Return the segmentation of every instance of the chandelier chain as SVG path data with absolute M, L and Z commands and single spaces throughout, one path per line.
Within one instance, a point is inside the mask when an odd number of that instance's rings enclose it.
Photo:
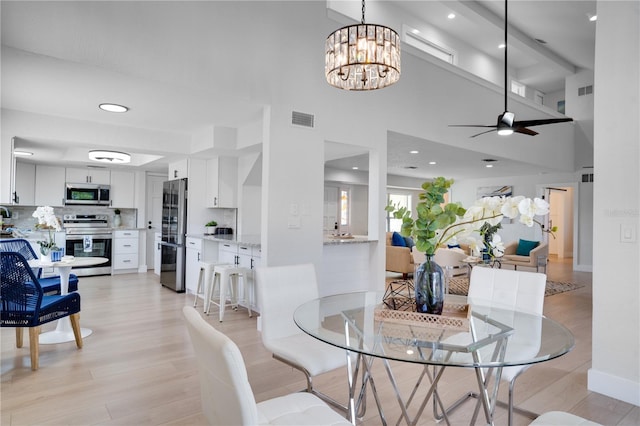
M 362 0 L 362 13 L 361 24 L 365 25 L 365 0 Z

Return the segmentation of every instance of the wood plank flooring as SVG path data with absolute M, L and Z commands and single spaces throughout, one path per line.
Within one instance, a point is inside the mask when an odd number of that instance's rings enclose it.
M 201 425 L 207 422 L 201 412 L 198 374 L 192 349 L 181 315 L 182 307 L 193 303 L 192 295 L 177 294 L 160 286 L 157 275 L 149 273 L 99 277 L 82 277 L 80 284 L 82 299 L 81 327 L 93 329 L 93 334 L 85 339 L 83 349 L 77 350 L 74 342 L 40 346 L 40 369 L 33 373 L 30 368 L 28 343 L 21 349 L 15 348 L 15 334 L 12 328 L 1 328 L 1 424 L 5 426 L 28 425 Z M 545 298 L 545 314 L 569 326 L 576 338 L 576 349 L 561 358 L 532 367 L 519 378 L 516 385 L 516 403 L 535 412 L 554 410 L 568 411 L 606 425 L 640 425 L 640 408 L 588 391 L 586 375 L 591 363 L 591 273 L 572 272 L 570 260 L 552 260 L 548 273 L 551 280 L 585 283 L 584 288 Z M 305 381 L 300 373 L 271 358 L 271 354 L 262 346 L 255 318 L 249 318 L 245 309 L 228 310 L 222 324 L 213 313 L 207 321 L 231 337 L 242 351 L 255 397 L 258 401 L 302 389 Z M 463 369 L 448 369 L 441 380 L 441 395 L 445 402 L 453 401 L 465 391 L 474 389 L 474 377 L 471 371 Z M 389 424 L 394 424 L 400 412 L 380 362 L 374 364 L 376 383 Z M 346 379 L 343 371 L 336 371 L 315 379 L 316 386 L 339 400 L 346 401 Z M 409 392 L 420 369 L 416 366 L 395 363 L 392 367 L 403 393 Z M 451 416 L 452 424 L 468 424 L 475 403 L 468 402 Z M 382 424 L 369 393 L 367 414 L 359 423 L 365 426 Z M 418 424 L 434 426 L 430 403 Z M 497 407 L 496 425 L 506 424 L 506 410 Z M 526 425 L 530 419 L 518 416 L 515 424 Z M 47 324 L 42 331 L 53 329 L 53 324 Z M 506 386 L 502 386 L 500 393 L 506 396 Z

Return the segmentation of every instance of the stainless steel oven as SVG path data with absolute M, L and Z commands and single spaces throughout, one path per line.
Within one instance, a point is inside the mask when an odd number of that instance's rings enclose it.
M 72 272 L 79 276 L 107 275 L 111 274 L 112 260 L 112 232 L 108 225 L 108 217 L 105 215 L 70 215 L 63 216 L 63 226 L 66 232 L 65 255 L 71 255 L 77 257 L 104 257 L 108 259 L 108 262 L 95 266 L 81 267 L 73 267 Z

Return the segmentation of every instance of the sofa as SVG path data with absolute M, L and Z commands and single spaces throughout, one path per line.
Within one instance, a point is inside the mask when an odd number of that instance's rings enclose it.
M 393 232 L 386 232 L 386 271 L 393 272 L 402 273 L 405 280 L 409 274 L 413 274 L 416 265 L 414 259 L 411 249 L 408 247 L 396 246 L 392 245 L 392 240 Z
M 505 247 L 504 255 L 500 259 L 501 267 L 507 265 L 512 265 L 516 271 L 518 267 L 524 267 L 535 268 L 537 273 L 543 267 L 546 274 L 546 266 L 548 258 L 548 243 L 543 241 L 529 251 L 529 255 L 517 254 L 519 245 L 523 242 L 528 243 L 532 242 L 525 240 L 520 240 L 509 243 Z

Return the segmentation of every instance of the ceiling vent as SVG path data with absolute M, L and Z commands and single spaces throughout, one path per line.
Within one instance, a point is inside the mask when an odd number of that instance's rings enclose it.
M 300 126 L 310 128 L 314 128 L 314 115 L 295 111 L 292 111 L 292 125 Z

